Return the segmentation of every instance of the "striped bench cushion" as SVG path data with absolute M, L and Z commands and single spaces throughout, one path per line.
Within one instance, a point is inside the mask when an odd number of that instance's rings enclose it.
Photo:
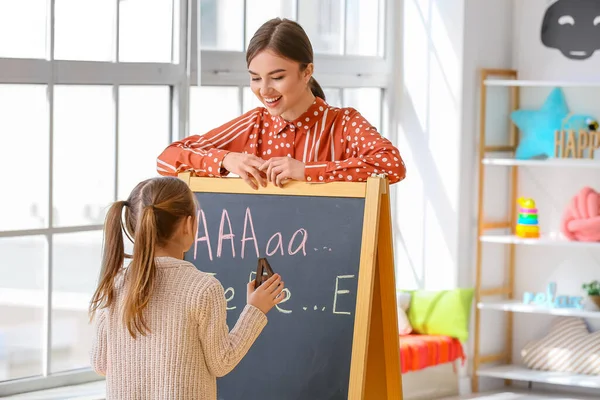
M 574 317 L 560 317 L 555 319 L 548 334 L 539 340 L 529 342 L 521 352 L 524 364 L 529 368 L 537 370 L 593 375 L 600 375 L 600 331 L 590 333 L 583 319 Z
M 449 336 L 412 334 L 399 337 L 401 368 L 403 374 L 410 371 L 416 371 L 433 366 L 453 362 L 459 358 L 464 363 L 465 357 L 462 345 L 458 339 L 447 337 Z

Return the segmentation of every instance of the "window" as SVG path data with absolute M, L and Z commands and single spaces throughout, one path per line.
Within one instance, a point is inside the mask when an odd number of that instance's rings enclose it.
M 386 1 L 345 0 L 201 0 L 200 58 L 201 62 L 200 78 L 202 86 L 198 86 L 197 56 L 192 54 L 192 72 L 190 106 L 190 133 L 202 134 L 239 115 L 261 105 L 248 86 L 249 82 L 244 49 L 260 25 L 270 18 L 279 17 L 297 20 L 304 28 L 311 41 L 315 55 L 315 77 L 324 89 L 328 103 L 334 106 L 354 107 L 383 134 L 385 125 L 382 117 L 384 113 L 383 94 L 389 84 L 390 61 L 383 50 L 386 45 L 384 41 Z M 219 92 L 219 112 L 206 107 L 207 101 Z
M 257 28 L 267 19 L 277 16 L 298 20 L 307 31 L 315 51 L 315 75 L 332 106 L 353 106 L 382 131 L 383 100 L 392 72 L 383 34 L 390 26 L 386 11 L 392 0 L 0 0 L 0 165 L 0 178 L 12 195 L 0 196 L 0 396 L 32 390 L 99 379 L 89 368 L 88 353 L 92 334 L 86 310 L 98 277 L 101 257 L 102 226 L 109 203 L 126 197 L 137 182 L 156 175 L 155 157 L 172 140 L 208 131 L 260 104 L 250 90 L 244 50 Z
M 0 3 L 0 111 L 0 178 L 11 194 L 0 197 L 0 380 L 0 396 L 20 391 L 99 379 L 89 368 L 89 352 L 92 336 L 87 310 L 100 271 L 103 221 L 109 204 L 117 199 L 126 197 L 138 181 L 156 175 L 155 158 L 173 138 L 184 136 L 185 122 L 186 86 L 185 61 L 177 55 L 184 54 L 186 33 L 184 0 L 5 0 Z

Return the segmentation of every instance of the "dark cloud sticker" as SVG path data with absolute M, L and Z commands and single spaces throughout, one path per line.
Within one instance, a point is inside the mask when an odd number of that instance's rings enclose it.
M 543 21 L 541 33 L 541 39 L 544 46 L 559 50 L 565 57 L 575 60 L 584 60 L 592 56 L 595 51 L 600 49 L 600 0 L 558 0 L 547 9 Z

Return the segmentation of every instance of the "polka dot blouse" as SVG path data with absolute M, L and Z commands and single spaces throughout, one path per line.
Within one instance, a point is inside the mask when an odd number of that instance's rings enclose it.
M 257 108 L 203 135 L 194 135 L 171 144 L 157 159 L 157 170 L 162 175 L 176 175 L 181 172 L 191 171 L 198 176 L 223 177 L 229 173 L 222 166 L 223 159 L 228 152 L 235 152 L 253 154 L 265 160 L 276 157 L 292 157 L 305 163 L 305 181 L 314 183 L 336 181 L 364 181 L 373 174 L 386 174 L 393 184 L 405 178 L 405 167 L 398 150 L 353 108 L 337 108 L 330 106 L 321 99 L 317 98 L 305 113 L 293 121 L 287 121 L 280 117 L 274 117 L 263 107 Z

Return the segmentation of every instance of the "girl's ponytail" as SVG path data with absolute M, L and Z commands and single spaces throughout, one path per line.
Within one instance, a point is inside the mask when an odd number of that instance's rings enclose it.
M 157 267 L 154 259 L 158 249 L 168 245 L 184 219 L 189 217 L 194 218 L 196 214 L 196 203 L 193 194 L 185 182 L 175 177 L 157 177 L 140 182 L 133 190 L 127 201 L 118 201 L 111 206 L 107 215 L 105 225 L 104 251 L 100 278 L 98 286 L 90 304 L 90 320 L 94 317 L 96 311 L 105 308 L 118 312 L 131 336 L 135 338 L 138 333 L 145 335 L 150 332 L 149 325 L 143 313 L 149 303 L 156 285 Z M 124 253 L 123 233 L 133 242 L 133 257 L 127 268 L 123 268 L 124 259 L 130 257 Z M 123 279 L 115 280 L 123 272 Z M 123 210 L 125 206 L 124 223 L 122 218 Z M 121 299 L 121 288 L 123 295 Z
M 138 221 L 135 234 L 133 259 L 127 269 L 126 288 L 126 293 L 123 311 L 123 322 L 127 328 L 132 337 L 136 337 L 137 331 L 143 335 L 147 334 L 149 331 L 143 312 L 150 300 L 154 287 L 156 275 L 155 252 L 157 240 L 157 214 L 161 212 L 155 205 L 148 205 L 143 208 L 142 214 Z
M 89 309 L 90 320 L 94 318 L 95 312 L 112 304 L 115 297 L 115 279 L 122 268 L 125 256 L 123 237 L 124 232 L 122 219 L 123 209 L 128 203 L 124 201 L 117 201 L 110 207 L 105 220 L 105 224 L 103 244 L 103 254 L 102 263 L 98 286 L 92 298 Z

